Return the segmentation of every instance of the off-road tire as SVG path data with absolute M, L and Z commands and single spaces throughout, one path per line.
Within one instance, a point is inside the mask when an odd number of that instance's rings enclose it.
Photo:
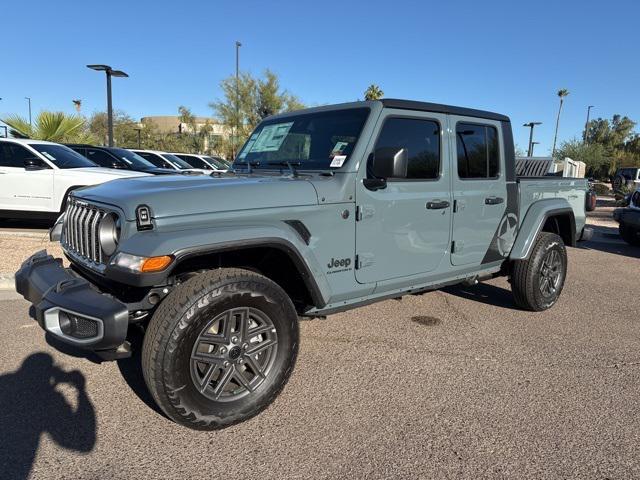
M 256 415 L 269 406 L 281 391 L 292 373 L 298 352 L 299 333 L 297 313 L 288 295 L 273 281 L 255 272 L 234 268 L 226 268 L 199 274 L 176 287 L 159 306 L 149 323 L 144 339 L 142 353 L 142 368 L 146 384 L 156 403 L 169 418 L 182 425 L 196 430 L 212 430 L 226 427 L 246 420 Z M 252 391 L 247 390 L 245 397 L 224 402 L 215 401 L 199 391 L 192 379 L 192 359 L 195 343 L 201 339 L 202 333 L 212 319 L 226 311 L 244 308 L 260 311 L 271 320 L 277 336 L 274 357 L 269 370 L 260 384 Z
M 619 233 L 621 237 L 624 241 L 630 245 L 635 246 L 640 246 L 640 236 L 639 232 L 635 229 L 629 227 L 623 223 L 620 223 L 619 228 Z
M 528 259 L 515 261 L 511 264 L 511 273 L 510 277 L 512 290 L 516 304 L 521 308 L 532 311 L 542 311 L 552 307 L 560 296 L 566 278 L 567 266 L 567 256 L 565 246 L 561 237 L 555 234 L 547 232 L 541 232 L 537 238 Z M 545 274 L 543 273 L 544 263 L 551 255 L 559 259 L 561 269 L 559 271 L 558 282 L 552 294 L 546 294 L 542 292 L 542 284 Z M 557 257 L 550 252 L 557 251 Z

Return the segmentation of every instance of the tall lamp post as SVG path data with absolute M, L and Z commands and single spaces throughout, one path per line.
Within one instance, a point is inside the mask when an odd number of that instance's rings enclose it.
M 531 122 L 523 124 L 524 127 L 529 127 L 530 129 L 529 141 L 528 150 L 527 156 L 529 157 L 533 156 L 533 144 L 534 146 L 533 137 L 533 131 L 535 126 L 540 125 L 543 123 L 541 122 Z
M 587 135 L 591 108 L 595 107 L 593 105 L 589 105 L 587 111 L 587 115 L 586 120 L 584 133 L 583 138 L 583 143 L 587 144 Z
M 107 85 L 107 112 L 108 134 L 108 146 L 113 148 L 113 121 L 112 100 L 111 77 L 128 77 L 128 74 L 120 70 L 115 70 L 107 65 L 87 65 L 88 68 L 98 71 L 104 71 L 106 75 Z
M 236 79 L 236 120 L 234 128 L 233 136 L 232 147 L 233 160 L 235 160 L 236 152 L 236 148 L 237 136 L 239 129 L 239 125 L 240 121 L 239 116 L 239 94 L 240 96 L 239 87 L 239 50 L 242 45 L 239 41 L 235 41 L 236 53 L 236 73 L 235 71 Z
M 30 126 L 32 126 L 32 118 L 31 101 L 31 97 L 25 97 L 26 100 L 28 100 L 28 104 L 29 120 Z

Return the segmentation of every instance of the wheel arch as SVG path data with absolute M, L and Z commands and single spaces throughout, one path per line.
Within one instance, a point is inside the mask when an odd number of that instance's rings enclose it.
M 519 228 L 517 237 L 509 257 L 512 260 L 523 260 L 528 258 L 532 249 L 539 232 L 544 231 L 558 234 L 563 240 L 566 245 L 575 246 L 576 242 L 576 222 L 574 213 L 568 201 L 562 198 L 557 198 L 537 201 L 530 206 Z
M 302 253 L 292 243 L 285 239 L 274 237 L 271 238 L 252 239 L 221 243 L 213 245 L 188 248 L 175 252 L 176 259 L 168 276 L 177 277 L 202 270 L 231 267 L 244 268 L 260 273 L 281 286 L 290 297 L 300 313 L 312 307 L 323 308 L 326 304 L 324 295 Z

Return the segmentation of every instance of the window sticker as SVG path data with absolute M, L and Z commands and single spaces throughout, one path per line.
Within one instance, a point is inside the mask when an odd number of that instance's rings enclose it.
M 251 153 L 255 152 L 257 153 L 262 152 L 275 151 L 279 150 L 294 122 L 288 122 L 279 124 L 265 126 L 262 130 L 249 150 Z
M 330 167 L 336 168 L 340 168 L 344 163 L 347 157 L 346 155 L 335 155 L 332 160 Z
M 342 155 L 345 149 L 348 147 L 349 143 L 347 142 L 338 141 L 333 148 L 330 157 L 333 157 L 337 155 Z
M 57 162 L 55 161 L 58 160 L 49 153 L 45 151 L 42 151 L 41 154 L 47 158 L 49 160 L 53 162 Z
M 257 136 L 257 134 L 253 133 L 255 134 L 252 134 L 246 145 L 246 146 L 242 151 L 239 156 L 239 159 L 244 159 L 251 150 L 256 140 Z

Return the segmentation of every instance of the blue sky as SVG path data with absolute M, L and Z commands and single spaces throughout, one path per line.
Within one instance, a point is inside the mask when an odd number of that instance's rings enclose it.
M 0 70 L 0 114 L 27 112 L 25 96 L 31 96 L 34 113 L 42 109 L 74 111 L 71 99 L 82 98 L 84 114 L 105 108 L 104 76 L 84 67 L 89 63 L 106 63 L 130 73 L 129 79 L 114 79 L 114 106 L 134 116 L 176 114 L 178 105 L 188 105 L 198 115 L 211 115 L 208 102 L 220 97 L 219 81 L 235 71 L 234 40 L 241 40 L 241 69 L 257 74 L 268 67 L 280 75 L 282 85 L 311 105 L 357 100 L 370 83 L 378 83 L 388 97 L 408 98 L 492 110 L 512 116 L 516 143 L 526 149 L 529 132 L 520 125 L 530 120 L 544 122 L 536 131 L 537 155 L 550 151 L 558 103 L 556 93 L 559 88 L 570 89 L 560 125 L 559 140 L 581 135 L 588 104 L 593 104 L 592 116 L 608 117 L 618 112 L 640 121 L 640 63 L 638 59 L 639 1 L 452 1 L 263 1 L 134 1 L 36 1 L 11 3 L 0 10 L 0 32 L 4 46 Z

